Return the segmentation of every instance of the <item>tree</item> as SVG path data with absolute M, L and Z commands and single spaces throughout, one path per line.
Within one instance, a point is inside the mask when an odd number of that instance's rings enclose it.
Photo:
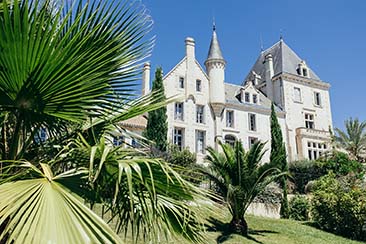
M 250 204 L 260 192 L 262 192 L 268 184 L 272 182 L 282 175 L 279 169 L 275 167 L 272 163 L 261 164 L 261 160 L 265 152 L 263 149 L 264 144 L 259 142 L 255 143 L 247 153 L 245 151 L 240 141 L 236 141 L 234 147 L 228 144 L 219 143 L 223 153 L 216 151 L 212 148 L 207 148 L 208 154 L 205 160 L 209 163 L 207 167 L 201 168 L 200 171 L 210 179 L 218 188 L 227 204 L 232 217 L 230 224 L 232 230 L 243 235 L 248 235 L 248 226 L 244 216 L 245 213 Z
M 154 142 L 156 146 L 156 148 L 162 151 L 166 151 L 167 147 L 167 132 L 168 128 L 167 121 L 166 106 L 162 107 L 148 113 L 148 120 L 146 130 L 144 134 L 146 138 Z M 162 68 L 160 67 L 156 69 L 156 70 L 152 88 L 152 92 L 160 91 L 164 95 L 164 90 L 162 72 Z M 161 96 L 161 101 L 165 101 L 165 96 Z
M 287 173 L 288 171 L 288 166 L 286 156 L 286 149 L 283 140 L 282 132 L 279 124 L 273 103 L 272 102 L 271 111 L 271 147 L 270 162 L 278 167 L 282 172 Z M 280 185 L 283 191 L 283 195 L 282 199 L 281 204 L 280 214 L 282 218 L 287 218 L 290 216 L 288 215 L 289 211 L 287 193 L 287 178 L 284 174 L 279 180 Z
M 149 53 L 153 44 L 151 40 L 145 40 L 145 36 L 151 27 L 151 21 L 144 8 L 137 2 L 89 0 L 66 1 L 54 10 L 49 1 L 37 0 L 31 1 L 21 0 L 17 1 L 2 1 L 0 15 L 0 147 L 1 151 L 0 172 L 0 243 L 121 243 L 119 236 L 99 217 L 90 209 L 103 208 L 117 223 L 116 232 L 132 231 L 134 241 L 140 236 L 153 240 L 161 239 L 162 233 L 168 238 L 172 235 L 180 235 L 193 242 L 199 242 L 202 237 L 197 212 L 187 203 L 205 195 L 203 191 L 187 182 L 163 160 L 149 158 L 142 150 L 114 147 L 106 141 L 115 129 L 123 131 L 118 122 L 149 112 L 166 104 L 160 98 L 164 95 L 159 92 L 140 98 L 132 97 L 142 62 Z M 39 141 L 36 136 L 40 130 L 46 130 L 49 137 L 46 141 Z
M 351 118 L 345 121 L 345 126 L 346 130 L 344 132 L 340 129 L 336 128 L 335 131 L 336 132 L 335 139 L 336 144 L 342 148 L 347 151 L 352 158 L 361 162 L 365 160 L 366 154 L 366 122 L 360 122 L 357 118 L 355 119 Z

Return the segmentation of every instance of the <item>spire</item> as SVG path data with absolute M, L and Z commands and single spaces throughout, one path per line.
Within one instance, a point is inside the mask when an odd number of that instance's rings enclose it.
M 213 26 L 213 32 L 212 37 L 208 54 L 207 59 L 206 61 L 213 60 L 224 60 L 220 47 L 217 36 L 216 31 L 216 26 L 214 21 Z

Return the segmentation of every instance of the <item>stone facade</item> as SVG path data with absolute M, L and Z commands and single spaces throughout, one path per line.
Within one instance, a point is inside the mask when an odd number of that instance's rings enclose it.
M 209 146 L 217 148 L 217 141 L 221 140 L 230 143 L 236 140 L 241 140 L 245 148 L 249 149 L 251 144 L 258 140 L 266 142 L 266 150 L 270 148 L 270 111 L 272 100 L 274 103 L 287 148 L 288 157 L 290 161 L 302 159 L 312 159 L 317 158 L 329 148 L 330 138 L 329 130 L 332 129 L 332 124 L 329 92 L 330 84 L 321 81 L 318 77 L 286 44 L 282 39 L 270 48 L 261 52 L 256 62 L 241 85 L 230 84 L 225 82 L 225 71 L 226 63 L 220 48 L 215 28 L 213 34 L 204 70 L 195 57 L 195 42 L 192 37 L 185 40 L 186 56 L 170 71 L 163 78 L 167 97 L 177 96 L 177 102 L 167 105 L 168 127 L 168 140 L 182 147 L 186 147 L 197 154 L 198 161 L 202 162 L 205 155 L 205 148 Z M 143 82 L 144 94 L 146 94 L 149 84 L 150 69 L 147 63 L 144 68 Z M 262 160 L 269 161 L 269 149 Z

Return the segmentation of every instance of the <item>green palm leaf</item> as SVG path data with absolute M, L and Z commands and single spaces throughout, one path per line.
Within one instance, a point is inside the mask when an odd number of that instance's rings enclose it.
M 46 165 L 42 165 L 43 173 L 29 163 L 22 163 L 21 167 L 26 168 L 39 176 L 39 178 L 10 182 L 0 185 L 0 226 L 4 226 L 3 230 L 0 234 L 0 240 L 5 240 L 9 243 L 121 243 L 120 239 L 101 218 L 83 204 L 80 199 L 73 195 L 61 183 L 68 177 L 75 175 L 77 173 L 71 173 L 61 176 L 53 177 L 50 168 Z
M 56 131 L 61 130 L 60 124 L 67 122 L 83 123 L 87 118 L 103 115 L 134 97 L 135 83 L 140 72 L 140 62 L 149 55 L 152 45 L 152 40 L 145 41 L 144 37 L 151 27 L 151 21 L 140 4 L 117 1 L 107 1 L 95 0 L 87 1 L 77 0 L 56 9 L 52 9 L 49 1 L 36 0 L 32 1 L 22 1 L 3 1 L 1 5 L 3 10 L 0 14 L 0 111 L 10 112 L 15 119 L 12 142 L 10 146 L 9 158 L 20 158 L 18 149 L 27 145 L 21 135 L 33 138 L 34 133 L 41 127 Z

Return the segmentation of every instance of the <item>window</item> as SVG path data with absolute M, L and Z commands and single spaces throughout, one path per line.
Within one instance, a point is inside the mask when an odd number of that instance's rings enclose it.
M 249 103 L 250 101 L 250 94 L 247 92 L 245 92 L 245 102 Z
M 226 135 L 224 139 L 225 139 L 225 143 L 226 143 L 232 146 L 233 147 L 234 147 L 236 139 L 234 136 L 230 135 Z
M 251 146 L 254 145 L 257 141 L 258 143 L 258 138 L 253 137 L 249 137 L 248 140 L 249 148 L 253 147 Z
M 175 120 L 184 120 L 184 104 L 182 103 L 175 103 Z
M 132 138 L 131 145 L 132 147 L 136 148 L 140 147 L 140 145 L 136 139 L 134 138 Z
M 118 146 L 122 145 L 124 142 L 124 137 L 122 136 L 117 136 L 113 137 L 113 145 Z
M 179 77 L 179 88 L 184 88 L 184 77 Z
M 233 128 L 234 126 L 234 111 L 226 111 L 226 127 L 230 127 Z
M 38 143 L 45 142 L 47 139 L 47 132 L 45 128 L 41 128 L 38 132 L 34 137 L 36 143 Z
M 258 103 L 257 94 L 253 94 L 252 99 L 253 99 L 253 103 L 256 104 Z
M 306 113 L 305 116 L 305 127 L 309 129 L 315 129 L 314 122 L 314 116 L 315 115 L 311 114 Z
M 256 115 L 254 114 L 249 114 L 249 130 L 252 131 L 256 131 Z
M 204 154 L 205 152 L 205 136 L 206 132 L 205 131 L 197 130 L 196 131 L 196 151 L 197 153 L 201 153 Z
M 320 106 L 321 106 L 321 96 L 319 92 L 314 92 L 314 99 L 315 105 Z
M 327 147 L 326 144 L 327 143 L 321 142 L 308 141 L 307 143 L 308 149 L 308 159 L 311 160 L 315 160 L 324 155 L 325 155 Z
M 204 118 L 204 106 L 202 105 L 197 105 L 196 108 L 196 122 L 199 123 L 205 123 Z
M 174 144 L 177 145 L 180 150 L 183 148 L 184 144 L 184 129 L 180 128 L 174 128 L 173 141 Z
M 297 102 L 301 102 L 302 100 L 301 93 L 301 89 L 297 87 L 294 87 L 294 100 Z
M 308 77 L 308 70 L 305 68 L 303 68 L 302 72 L 303 70 L 303 76 Z
M 201 92 L 202 90 L 202 84 L 201 80 L 197 79 L 196 82 L 196 90 L 197 92 Z

